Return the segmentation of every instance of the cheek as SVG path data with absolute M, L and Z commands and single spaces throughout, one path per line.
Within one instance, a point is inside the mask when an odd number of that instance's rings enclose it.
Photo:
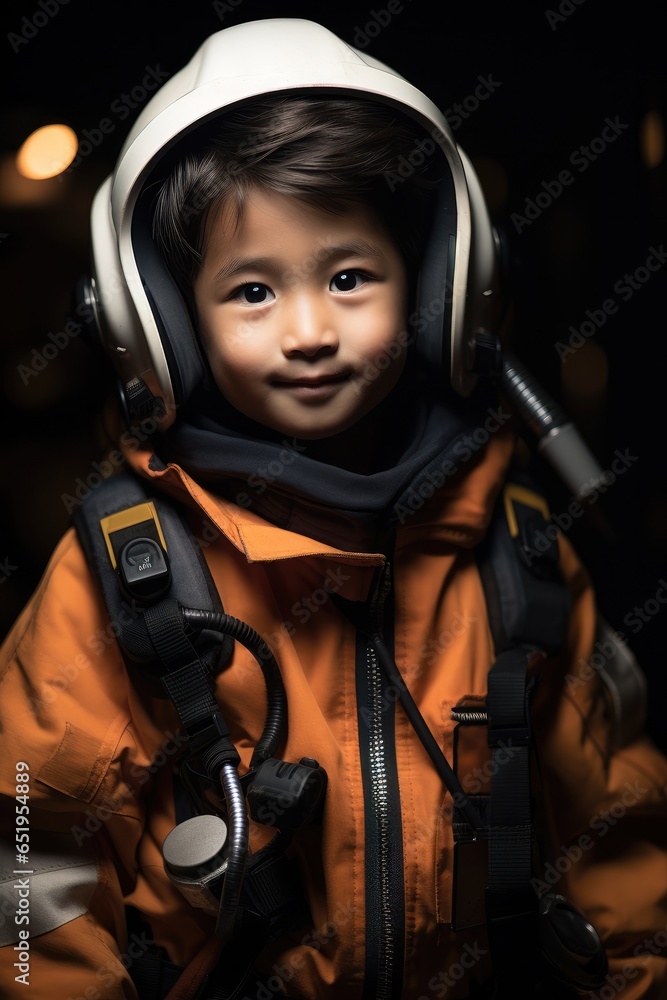
M 385 355 L 397 362 L 405 354 L 407 342 L 407 318 L 406 314 L 407 304 L 403 295 L 396 294 L 387 298 L 380 306 L 376 308 L 366 324 L 361 325 L 360 334 L 363 338 L 364 352 L 369 360 L 377 359 L 381 355 Z
M 207 322 L 202 322 L 200 327 L 203 344 L 214 374 L 229 378 L 231 372 L 239 375 L 250 374 L 256 365 L 257 356 L 256 343 L 258 332 L 251 317 L 223 317 L 217 316 Z

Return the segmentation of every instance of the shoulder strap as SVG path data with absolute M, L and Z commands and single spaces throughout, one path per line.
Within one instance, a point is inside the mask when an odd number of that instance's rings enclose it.
M 526 476 L 507 481 L 498 502 L 489 531 L 478 551 L 478 564 L 487 602 L 490 625 L 497 654 L 518 645 L 532 646 L 550 655 L 555 653 L 563 646 L 570 608 L 569 592 L 560 574 L 558 562 L 558 529 L 551 521 L 547 502 Z
M 166 697 L 158 678 L 161 672 L 153 647 L 147 640 L 143 619 L 144 609 L 159 598 L 167 598 L 186 607 L 218 612 L 223 612 L 221 601 L 197 539 L 193 535 L 184 516 L 173 502 L 161 495 L 151 493 L 147 483 L 126 471 L 103 481 L 89 493 L 73 515 L 73 522 L 88 560 L 99 582 L 110 618 L 110 628 L 118 641 L 133 681 L 156 697 Z M 193 642 L 203 663 L 217 674 L 232 652 L 232 637 L 205 631 Z M 136 540 L 134 548 L 127 544 Z
M 552 656 L 563 647 L 570 608 L 570 597 L 558 567 L 558 529 L 551 519 L 547 502 L 527 476 L 516 476 L 506 483 L 496 509 L 487 537 L 478 550 L 478 562 L 496 654 L 517 645 L 527 644 Z M 647 692 L 646 679 L 624 635 L 614 630 L 598 612 L 594 649 L 589 661 L 569 682 L 572 689 L 584 683 L 596 672 L 607 690 L 611 718 L 613 744 L 619 750 L 638 738 L 645 724 Z
M 213 784 L 226 800 L 229 831 L 227 864 L 216 929 L 232 955 L 245 921 L 253 920 L 252 943 L 239 954 L 232 975 L 226 958 L 226 983 L 220 997 L 236 998 L 251 968 L 245 959 L 279 928 L 307 923 L 307 910 L 284 852 L 288 839 L 279 833 L 246 864 L 247 822 L 244 795 L 236 770 L 239 758 L 212 690 L 212 679 L 228 661 L 235 640 L 246 646 L 258 661 L 267 681 L 267 719 L 253 758 L 260 780 L 252 801 L 265 806 L 273 794 L 281 803 L 286 795 L 293 806 L 282 818 L 287 829 L 315 820 L 315 807 L 323 797 L 327 777 L 310 757 L 288 767 L 273 758 L 274 748 L 284 739 L 284 693 L 278 667 L 268 647 L 251 627 L 226 615 L 199 545 L 178 507 L 160 495 L 152 495 L 143 480 L 124 472 L 104 481 L 86 497 L 73 518 L 84 551 L 99 581 L 114 631 L 133 682 L 153 695 L 172 699 L 189 742 L 182 775 Z M 196 961 L 194 971 L 189 966 L 173 989 L 173 996 L 192 996 L 194 972 L 200 978 L 209 970 Z M 208 623 L 189 630 L 192 617 Z M 228 778 L 214 781 L 223 770 Z M 170 967 L 167 982 L 174 978 Z
M 488 811 L 488 874 L 485 894 L 487 922 L 497 987 L 519 995 L 531 995 L 535 985 L 554 978 L 563 997 L 603 984 L 606 971 L 606 956 L 595 931 L 563 897 L 550 892 L 539 899 L 534 889 L 535 835 L 530 770 L 533 751 L 530 706 L 536 679 L 528 673 L 534 654 L 556 655 L 564 644 L 570 608 L 570 594 L 559 570 L 558 529 L 552 524 L 547 503 L 528 480 L 522 478 L 506 482 L 485 543 L 479 553 L 479 565 L 497 657 L 489 673 L 486 708 L 492 769 L 491 793 Z

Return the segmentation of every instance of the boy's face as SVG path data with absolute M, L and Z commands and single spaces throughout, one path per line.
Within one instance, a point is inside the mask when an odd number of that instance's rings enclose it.
M 393 389 L 404 367 L 406 346 L 407 283 L 405 265 L 388 232 L 368 207 L 356 206 L 338 215 L 308 206 L 298 199 L 252 190 L 237 226 L 228 207 L 224 207 L 211 218 L 203 264 L 194 284 L 194 296 L 202 337 L 217 386 L 231 404 L 254 420 L 276 431 L 305 439 L 322 439 L 343 431 L 371 411 Z

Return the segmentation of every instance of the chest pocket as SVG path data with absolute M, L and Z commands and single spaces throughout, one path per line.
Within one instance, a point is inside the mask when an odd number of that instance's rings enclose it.
M 126 711 L 117 714 L 103 735 L 94 735 L 69 722 L 65 725 L 65 732 L 59 745 L 35 775 L 36 780 L 82 804 L 102 803 L 109 812 L 127 813 L 134 814 L 137 810 L 130 804 L 135 797 L 126 778 L 127 769 L 120 743 L 130 721 Z

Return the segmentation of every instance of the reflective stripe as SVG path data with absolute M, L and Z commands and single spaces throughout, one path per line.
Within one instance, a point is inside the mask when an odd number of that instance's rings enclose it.
M 0 844 L 0 947 L 17 943 L 20 930 L 28 931 L 30 940 L 65 924 L 86 912 L 90 900 L 98 884 L 97 856 L 91 845 L 77 846 L 72 834 L 36 834 L 31 831 L 30 848 L 27 865 L 16 861 L 16 851 L 7 843 Z

